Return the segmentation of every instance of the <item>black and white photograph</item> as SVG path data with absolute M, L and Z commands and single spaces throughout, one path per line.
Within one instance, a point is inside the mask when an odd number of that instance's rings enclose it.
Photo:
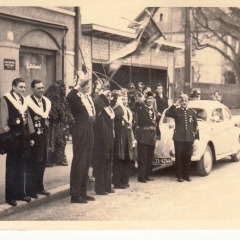
M 220 3 L 201 7 L 202 3 L 190 2 L 183 5 L 153 0 L 148 1 L 126 0 L 80 0 L 71 2 L 39 2 L 35 7 L 31 4 L 0 6 L 0 215 L 0 229 L 43 230 L 201 230 L 240 230 L 240 137 L 240 4 Z

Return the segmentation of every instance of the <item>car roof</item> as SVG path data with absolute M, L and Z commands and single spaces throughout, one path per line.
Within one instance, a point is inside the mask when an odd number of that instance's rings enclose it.
M 196 100 L 194 101 L 189 101 L 189 105 L 187 105 L 191 108 L 196 107 L 207 108 L 226 107 L 226 106 L 218 101 L 208 100 Z

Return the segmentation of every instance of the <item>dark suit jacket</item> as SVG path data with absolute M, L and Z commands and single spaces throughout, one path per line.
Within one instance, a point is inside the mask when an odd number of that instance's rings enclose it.
M 168 108 L 168 100 L 167 95 L 166 97 L 163 93 L 163 97 L 162 99 L 156 91 L 155 95 L 156 93 L 155 99 L 156 97 L 157 109 L 159 113 L 160 111 L 161 115 L 165 109 Z
M 198 130 L 198 126 L 196 114 L 195 110 L 188 108 L 185 110 L 181 108 L 175 108 L 177 107 L 173 105 L 165 112 L 165 116 L 174 118 L 175 122 L 175 127 L 174 131 L 173 138 L 174 141 L 183 142 L 194 142 L 195 139 L 199 139 Z

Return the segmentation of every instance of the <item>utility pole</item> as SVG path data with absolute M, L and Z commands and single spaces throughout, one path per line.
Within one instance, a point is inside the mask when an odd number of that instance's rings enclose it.
M 75 7 L 75 44 L 74 48 L 75 52 L 75 57 L 74 66 L 77 71 L 80 71 L 82 69 L 81 66 L 81 58 L 79 50 L 79 46 L 81 46 L 81 20 L 80 7 Z
M 190 9 L 191 8 L 187 7 L 185 9 L 185 72 L 184 77 L 185 75 L 184 84 L 184 93 L 188 95 L 189 97 L 190 92 L 190 88 L 191 70 L 191 33 L 190 16 Z

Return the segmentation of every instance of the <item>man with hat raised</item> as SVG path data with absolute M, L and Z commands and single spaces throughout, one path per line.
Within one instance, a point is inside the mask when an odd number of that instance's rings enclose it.
M 133 109 L 137 115 L 137 121 L 136 135 L 138 155 L 138 182 L 145 183 L 148 181 L 153 181 L 154 179 L 149 177 L 151 172 L 151 169 L 156 141 L 156 120 L 157 112 L 153 106 L 154 96 L 153 98 L 153 93 L 149 91 L 149 92 L 145 93 L 145 98 L 144 102 L 138 102 Z
M 82 72 L 78 72 L 78 74 L 75 78 L 76 82 L 75 86 L 67 96 L 67 99 L 69 103 L 69 106 L 75 121 L 73 127 L 73 132 L 72 136 L 73 142 L 73 158 L 71 167 L 70 178 L 70 187 L 71 203 L 87 203 L 88 201 L 92 201 L 96 200 L 92 197 L 87 195 L 86 188 L 88 176 L 89 167 L 91 158 L 94 139 L 93 130 L 93 123 L 96 117 L 94 103 L 89 95 L 90 87 L 90 83 L 87 73 L 86 75 Z
M 111 187 L 111 166 L 113 155 L 114 131 L 113 127 L 114 119 L 115 115 L 113 110 L 110 105 L 111 98 L 111 94 L 109 82 L 103 79 L 103 84 L 99 95 L 95 96 L 94 100 L 93 100 L 96 111 L 96 120 L 93 126 L 94 130 L 94 143 L 92 159 L 93 161 L 93 167 L 95 179 L 95 191 L 97 195 L 106 195 L 109 193 L 114 193 Z
M 190 174 L 191 157 L 193 152 L 193 144 L 195 139 L 199 139 L 198 130 L 198 126 L 196 114 L 195 110 L 188 108 L 189 99 L 186 94 L 181 94 L 180 97 L 175 104 L 174 104 L 165 112 L 165 116 L 174 118 L 175 122 L 175 127 L 174 131 L 173 138 L 175 149 L 175 164 L 176 176 L 179 182 L 184 182 L 182 180 L 191 181 L 189 174 Z

